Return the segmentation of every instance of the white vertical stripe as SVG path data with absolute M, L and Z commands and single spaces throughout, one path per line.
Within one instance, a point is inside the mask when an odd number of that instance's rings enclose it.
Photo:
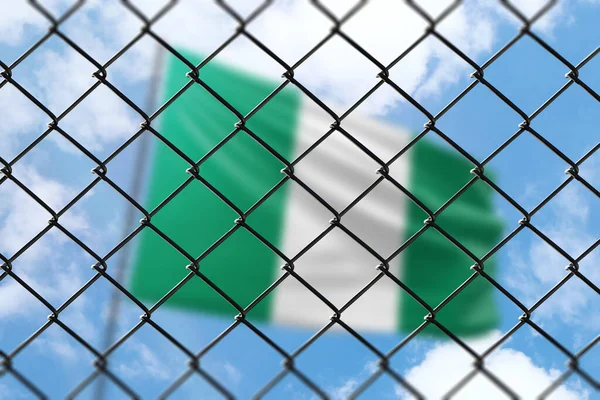
M 377 275 L 378 260 L 340 229 L 336 228 L 295 262 L 295 271 L 337 307 L 341 307 Z M 379 177 L 376 172 L 380 166 L 337 131 L 296 165 L 295 174 L 338 211 L 342 210 Z M 342 223 L 385 258 L 401 244 L 405 217 L 406 197 L 396 188 L 385 180 L 341 219 Z M 298 184 L 290 183 L 286 208 L 282 248 L 286 255 L 293 257 L 328 226 L 333 215 Z M 372 331 L 392 331 L 398 328 L 400 287 L 385 277 L 342 314 L 342 320 L 354 328 Z M 275 321 L 286 324 L 319 328 L 325 325 L 333 314 L 332 310 L 294 278 L 289 276 L 275 292 L 272 316 Z M 353 113 L 340 125 L 385 162 L 409 142 L 410 136 L 401 129 Z M 303 103 L 300 115 L 294 158 L 303 152 L 329 130 L 332 118 L 313 102 L 308 100 Z M 404 155 L 390 167 L 390 174 L 405 186 L 408 179 L 408 162 Z M 401 257 L 397 257 L 389 268 L 398 277 Z

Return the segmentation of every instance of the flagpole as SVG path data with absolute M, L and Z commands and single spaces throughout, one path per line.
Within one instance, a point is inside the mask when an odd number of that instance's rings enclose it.
M 164 49 L 161 45 L 157 43 L 155 52 L 152 62 L 152 72 L 145 102 L 145 112 L 150 112 L 154 107 L 156 103 L 164 60 Z M 113 287 L 109 302 L 109 312 L 107 322 L 102 337 L 102 348 L 106 349 L 112 344 L 115 339 L 116 330 L 121 306 L 121 298 L 119 288 Z M 118 257 L 115 267 L 115 272 L 113 277 L 117 282 L 122 283 L 126 277 L 127 267 L 130 260 L 131 246 L 124 246 L 118 253 Z M 133 171 L 143 171 L 148 159 L 149 147 L 149 141 L 147 135 L 143 134 L 138 139 L 139 143 L 138 150 L 135 155 Z M 137 210 L 129 204 L 125 209 L 124 222 L 121 237 L 126 237 L 135 225 L 136 221 Z M 143 173 L 134 173 L 132 181 L 132 186 L 130 190 L 129 195 L 135 199 L 139 199 L 141 194 L 143 183 Z M 104 400 L 106 389 L 106 377 L 100 374 L 94 397 L 97 400 Z

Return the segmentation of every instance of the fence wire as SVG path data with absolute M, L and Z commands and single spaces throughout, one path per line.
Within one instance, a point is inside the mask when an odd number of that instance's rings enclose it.
M 63 23 L 81 8 L 86 1 L 80 0 L 59 16 L 55 16 L 37 0 L 28 3 L 51 24 L 49 31 L 12 63 L 0 59 L 0 90 L 10 84 L 46 114 L 49 120 L 48 128 L 10 161 L 0 157 L 0 184 L 10 181 L 52 215 L 49 224 L 11 257 L 0 254 L 1 268 L 0 280 L 13 279 L 51 311 L 48 319 L 38 330 L 12 350 L 0 348 L 0 377 L 10 375 L 24 385 L 33 397 L 46 398 L 44 391 L 14 367 L 13 360 L 51 325 L 57 325 L 86 348 L 95 357 L 93 373 L 77 385 L 67 397 L 74 398 L 100 378 L 110 380 L 129 398 L 140 397 L 111 368 L 109 356 L 145 324 L 149 326 L 189 356 L 188 369 L 165 389 L 159 398 L 167 398 L 193 375 L 198 375 L 226 398 L 235 397 L 228 388 L 202 366 L 202 359 L 224 338 L 243 324 L 282 356 L 282 370 L 254 395 L 257 399 L 266 395 L 287 375 L 293 375 L 318 397 L 329 398 L 328 394 L 295 365 L 295 358 L 336 324 L 353 336 L 378 358 L 377 369 L 349 395 L 356 398 L 383 375 L 387 375 L 416 398 L 425 398 L 408 380 L 390 366 L 389 360 L 429 325 L 434 325 L 473 357 L 473 370 L 455 384 L 445 397 L 455 396 L 477 376 L 482 375 L 512 399 L 520 395 L 488 369 L 486 362 L 491 354 L 519 330 L 527 325 L 568 358 L 566 370 L 538 395 L 547 397 L 573 375 L 577 375 L 598 391 L 600 382 L 580 366 L 579 359 L 597 344 L 599 336 L 574 353 L 531 319 L 532 314 L 570 279 L 579 279 L 600 295 L 600 290 L 579 268 L 579 263 L 598 246 L 600 239 L 579 255 L 571 255 L 536 227 L 534 217 L 550 200 L 575 181 L 600 198 L 600 192 L 579 174 L 580 165 L 599 149 L 599 143 L 578 160 L 571 159 L 531 127 L 531 122 L 572 85 L 578 85 L 598 102 L 600 96 L 579 77 L 579 70 L 600 52 L 600 47 L 576 64 L 571 63 L 532 30 L 532 26 L 556 4 L 551 0 L 529 19 L 512 2 L 500 1 L 506 10 L 520 20 L 521 27 L 517 34 L 480 66 L 436 29 L 462 2 L 457 0 L 434 19 L 419 3 L 411 0 L 404 1 L 428 25 L 421 36 L 389 64 L 383 64 L 344 32 L 344 25 L 362 10 L 368 1 L 360 1 L 340 19 L 319 1 L 313 0 L 309 3 L 331 22 L 331 32 L 294 64 L 288 65 L 266 45 L 248 31 L 248 27 L 273 4 L 267 0 L 245 18 L 226 2 L 217 0 L 216 4 L 238 23 L 238 29 L 199 65 L 194 65 L 152 29 L 154 25 L 178 4 L 173 0 L 150 17 L 127 0 L 121 0 L 122 5 L 141 21 L 143 27 L 135 37 L 105 63 L 98 62 L 61 30 Z M 235 135 L 246 132 L 269 153 L 280 159 L 276 151 L 247 131 L 245 123 L 278 92 L 289 84 L 295 86 L 331 116 L 331 128 L 324 136 L 343 129 L 344 119 L 379 88 L 387 84 L 424 115 L 424 129 L 391 159 L 380 165 L 378 178 L 344 210 L 335 213 L 330 226 L 306 247 L 311 248 L 332 229 L 340 229 L 363 247 L 368 247 L 344 225 L 344 215 L 381 182 L 393 179 L 387 173 L 389 165 L 427 135 L 439 136 L 473 165 L 471 180 L 437 210 L 429 210 L 405 188 L 399 188 L 429 215 L 423 226 L 389 257 L 380 256 L 379 274 L 343 307 L 335 309 L 330 321 L 312 337 L 293 352 L 287 352 L 246 318 L 246 314 L 285 279 L 296 279 L 308 287 L 293 266 L 296 259 L 285 257 L 284 274 L 248 306 L 237 305 L 224 291 L 219 294 L 240 311 L 232 324 L 202 349 L 187 348 L 169 333 L 169 327 L 158 324 L 152 317 L 153 313 L 183 285 L 179 284 L 149 309 L 131 294 L 107 266 L 107 262 L 144 229 L 154 230 L 171 246 L 183 250 L 152 223 L 152 216 L 179 194 L 177 189 L 153 210 L 147 210 L 109 177 L 111 160 L 145 135 L 153 135 L 181 156 L 181 152 L 156 130 L 152 122 L 193 85 L 201 86 L 240 119 L 230 134 L 216 148 Z M 373 286 L 380 279 L 391 279 L 404 289 L 404 285 L 388 271 L 387 263 L 426 231 L 434 229 L 473 259 L 472 275 L 440 304 L 429 305 L 412 292 L 407 292 L 424 307 L 424 322 L 385 354 L 343 321 L 343 311 Z M 243 115 L 201 81 L 200 70 L 238 37 L 245 37 L 282 67 L 283 74 L 280 86 L 247 115 Z M 380 70 L 372 88 L 342 114 L 337 115 L 295 77 L 294 71 L 334 37 L 341 38 Z M 11 265 L 51 229 L 58 229 L 95 260 L 95 275 L 60 306 L 56 307 L 32 288 Z M 569 260 L 566 275 L 530 307 L 526 306 L 484 270 L 484 263 L 520 232 L 527 229 Z M 59 115 L 54 114 L 13 76 L 13 70 L 52 37 L 57 37 L 95 66 L 95 83 Z M 473 68 L 471 83 L 436 115 L 431 113 L 390 78 L 389 70 L 429 37 L 434 37 Z M 95 164 L 93 180 L 60 210 L 53 209 L 32 191 L 13 171 L 13 166 L 53 131 L 65 138 Z M 189 82 L 150 115 L 110 82 L 108 71 L 111 65 L 136 43 L 148 36 L 189 67 Z M 522 135 L 531 135 L 568 165 L 567 178 L 535 207 L 528 211 L 485 175 L 484 167 Z M 485 78 L 485 70 L 508 50 L 526 36 L 566 67 L 565 84 L 529 116 Z M 483 181 L 522 215 L 509 234 L 479 260 L 436 223 L 436 218 L 477 181 Z M 478 353 L 435 319 L 436 315 L 477 276 L 482 277 L 523 312 L 513 327 L 482 353 Z M 485 159 L 477 160 L 436 126 L 437 121 L 478 85 L 486 88 L 515 112 L 522 120 L 514 133 Z M 141 128 L 103 161 L 61 128 L 61 121 L 84 99 L 100 86 L 108 88 L 141 116 Z M 134 230 L 104 256 L 97 254 L 61 223 L 61 217 L 102 180 L 145 216 Z M 97 280 L 104 280 L 139 306 L 143 313 L 138 323 L 121 337 L 102 348 L 95 348 L 61 320 L 61 314 Z M 336 210 L 294 175 L 294 164 L 318 146 L 318 141 L 296 160 L 286 160 L 281 181 L 246 212 L 237 209 L 239 216 L 225 237 L 240 229 L 245 230 L 274 251 L 281 253 L 246 222 L 247 218 L 288 180 L 300 184 L 318 201 L 330 210 Z M 204 182 L 199 167 L 209 156 L 192 163 L 187 158 L 189 178 L 180 188 L 192 181 Z M 188 254 L 189 264 L 186 268 L 194 275 L 206 281 L 196 257 Z M 222 237 L 201 256 L 206 256 L 222 243 Z M 369 149 L 353 138 L 358 148 L 369 155 Z M 323 301 L 328 299 L 311 288 Z M 228 199 L 219 193 L 225 203 Z

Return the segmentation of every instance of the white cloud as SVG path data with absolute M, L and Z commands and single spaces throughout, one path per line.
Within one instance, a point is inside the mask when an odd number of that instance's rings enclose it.
M 21 45 L 26 38 L 31 37 L 40 38 L 45 32 L 43 31 L 50 27 L 50 22 L 27 1 L 18 1 L 16 2 L 11 2 L 10 7 L 4 7 L 3 11 L 0 15 L 0 43 L 4 42 L 8 45 L 13 46 Z M 59 16 L 69 7 L 75 4 L 75 0 L 43 0 L 37 2 L 54 16 Z
M 232 364 L 228 362 L 226 362 L 223 367 L 230 381 L 235 385 L 239 385 L 243 377 L 243 376 L 240 370 Z
M 78 255 L 72 251 L 70 240 L 53 228 L 13 262 L 13 272 L 52 304 L 57 307 L 84 284 L 82 264 Z M 6 256 L 12 255 L 43 229 L 47 224 L 51 216 L 22 190 L 6 181 L 0 188 L 0 251 Z M 2 303 L 0 310 L 0 320 L 13 319 L 27 319 L 39 315 L 38 311 L 43 307 L 39 301 L 11 277 L 7 277 L 0 284 L 0 296 Z M 13 173 L 28 187 L 50 206 L 56 209 L 63 206 L 75 196 L 76 192 L 71 188 L 41 174 L 33 167 L 26 165 L 20 165 Z M 86 314 L 86 295 L 82 295 L 60 315 L 71 328 L 88 340 L 96 338 L 96 330 Z M 34 342 L 39 350 L 49 350 L 59 355 L 61 359 L 74 360 L 79 349 L 64 341 L 64 337 L 58 334 L 59 326 Z M 89 228 L 87 215 L 76 207 L 60 217 L 61 224 L 77 235 L 85 236 Z
M 0 296 L 3 300 L 0 310 L 0 320 L 9 317 L 23 316 L 25 310 L 30 310 L 39 304 L 38 300 L 27 292 L 15 281 L 9 278 L 5 278 L 3 283 L 0 286 Z M 7 301 L 4 299 L 11 299 Z
M 143 377 L 164 380 L 168 380 L 173 378 L 173 374 L 171 369 L 158 359 L 156 355 L 146 344 L 133 341 L 127 341 L 125 347 L 127 348 L 129 356 L 127 363 L 122 363 L 116 368 L 118 372 L 129 378 L 134 378 Z
M 326 45 L 297 70 L 296 78 L 324 98 L 338 111 L 345 109 L 378 82 L 378 69 L 338 37 Z M 302 1 L 280 1 L 273 4 L 255 21 L 248 25 L 248 30 L 289 64 L 293 64 L 328 33 L 333 24 L 314 6 Z M 342 28 L 346 33 L 384 64 L 389 63 L 416 39 L 426 27 L 426 22 L 402 2 L 373 0 Z M 89 0 L 61 27 L 77 44 L 101 63 L 105 62 L 139 32 L 142 23 L 118 1 Z M 172 45 L 207 53 L 213 51 L 233 33 L 237 23 L 212 1 L 182 0 L 152 28 Z M 60 125 L 93 151 L 124 141 L 142 119 L 106 88 L 101 87 L 70 113 Z M 43 47 L 32 55 L 39 57 L 33 81 L 28 88 L 56 113 L 60 113 L 95 81 L 89 75 L 97 69 L 72 50 L 60 45 L 59 49 Z M 436 95 L 468 74 L 473 69 L 434 38 L 422 42 L 404 61 L 391 70 L 391 78 L 408 92 L 420 99 Z M 482 1 L 468 0 L 445 19 L 437 28 L 446 37 L 470 57 L 479 61 L 491 52 L 499 25 L 505 21 L 516 21 L 497 1 Z M 109 70 L 109 80 L 118 85 L 147 79 L 152 72 L 151 63 L 154 41 L 148 38 L 128 50 Z M 239 37 L 218 57 L 222 60 L 278 80 L 284 70 L 247 39 Z M 37 11 L 28 5 L 19 3 L 0 18 L 0 41 L 13 47 L 23 42 L 23 26 L 32 26 L 35 33 L 46 24 Z M 387 85 L 375 93 L 363 107 L 366 112 L 383 115 L 401 101 L 401 97 Z M 15 128 L 4 133 L 11 143 L 25 129 L 32 129 L 36 123 L 49 121 L 28 120 L 21 117 L 23 104 L 8 104 Z M 556 7 L 539 25 L 548 33 L 563 20 L 566 13 L 564 7 Z M 451 2 L 447 0 L 435 0 L 421 4 L 433 17 L 443 11 Z M 167 2 L 163 0 L 148 0 L 135 4 L 150 16 Z M 328 0 L 323 4 L 340 16 L 350 7 L 345 0 Z M 518 4 L 529 16 L 545 4 L 545 0 L 529 0 Z M 231 6 L 245 15 L 257 6 L 259 2 L 233 1 Z M 67 0 L 53 0 L 44 4 L 53 10 L 63 10 L 72 3 Z M 63 150 L 74 151 L 73 147 L 56 135 L 51 135 Z
M 342 386 L 335 388 L 332 394 L 332 399 L 345 399 L 358 387 L 359 383 L 356 379 L 351 378 L 345 382 Z
M 527 306 L 531 306 L 547 291 L 568 274 L 565 268 L 569 263 L 562 255 L 540 239 L 533 239 L 525 243 L 521 242 L 509 245 L 509 258 L 512 268 L 505 278 L 509 288 L 515 290 L 520 300 Z M 542 213 L 548 213 L 542 220 L 534 218 L 532 223 L 558 245 L 574 257 L 579 257 L 597 238 L 589 217 L 591 205 L 585 197 L 586 188 L 576 182 L 572 182 L 543 209 Z M 598 296 L 578 278 L 574 277 L 533 313 L 534 320 L 540 322 L 558 322 L 589 330 L 597 330 L 600 325 L 600 318 L 595 317 L 593 300 Z M 600 262 L 600 254 L 592 251 L 580 264 L 581 272 L 593 282 L 600 282 L 600 271 L 588 267 L 596 265 Z
M 405 371 L 403 377 L 414 386 L 427 398 L 441 398 L 458 382 L 473 369 L 473 357 L 453 342 L 445 342 L 438 345 L 426 353 L 422 362 L 418 365 Z M 528 399 L 537 397 L 545 389 L 560 375 L 559 371 L 553 369 L 547 370 L 539 366 L 527 355 L 517 350 L 505 347 L 501 347 L 493 352 L 485 361 L 485 366 L 522 398 Z M 484 376 L 479 374 L 456 395 L 456 399 L 480 399 L 483 393 L 487 399 L 503 399 L 507 396 Z M 554 398 L 567 399 L 586 399 L 590 396 L 588 391 L 575 386 L 562 386 L 554 392 Z M 496 332 L 485 338 L 470 341 L 469 345 L 477 351 L 484 351 L 499 338 L 500 334 Z M 398 394 L 403 398 L 411 398 L 399 389 Z
M 369 90 L 378 80 L 375 75 L 380 71 L 343 40 L 335 38 L 309 58 L 306 63 L 297 69 L 296 79 L 333 103 L 348 106 Z M 426 22 L 401 2 L 378 0 L 371 2 L 342 28 L 346 33 L 384 64 L 391 61 L 416 40 L 426 27 Z M 328 33 L 332 25 L 314 6 L 297 1 L 276 3 L 255 21 L 248 26 L 248 30 L 289 64 L 293 64 Z M 418 96 L 436 95 L 444 88 L 455 82 L 471 68 L 435 39 L 424 42 L 413 51 L 408 61 L 391 70 L 391 77 L 405 90 Z M 198 2 L 181 2 L 156 26 L 156 30 L 173 44 L 204 52 L 211 52 L 232 33 L 235 23 L 216 6 L 191 7 Z M 498 21 L 493 19 L 494 13 L 477 2 L 471 2 L 452 13 L 440 26 L 441 32 L 469 55 L 476 58 L 490 51 Z M 272 61 L 246 39 L 237 39 L 218 57 L 224 61 L 278 79 L 284 68 Z M 399 100 L 399 95 L 392 90 L 377 92 L 369 103 L 369 112 L 384 113 Z M 449 5 L 448 1 L 427 2 L 427 9 L 434 15 Z M 347 1 L 329 1 L 324 4 L 333 10 L 347 8 Z M 179 29 L 173 29 L 176 22 Z
M 5 9 L 0 15 L 0 36 L 4 42 L 12 43 L 21 42 L 24 38 L 26 29 L 30 29 L 36 32 L 40 32 L 43 27 L 48 25 L 49 23 L 26 2 L 15 2 L 9 7 L 4 7 Z
M 1 251 L 5 254 L 11 254 L 15 252 L 44 228 L 52 216 L 25 192 L 15 185 L 7 181 L 0 186 L 0 234 L 2 241 Z M 56 210 L 65 205 L 76 195 L 76 191 L 57 181 L 43 176 L 34 168 L 28 165 L 20 164 L 13 172 L 18 179 L 50 207 Z M 82 233 L 89 227 L 85 217 L 79 210 L 75 209 L 66 213 L 60 220 L 63 225 L 68 227 L 75 232 Z M 52 249 L 45 246 L 36 246 L 36 250 L 29 250 L 22 256 L 37 259 Z M 48 233 L 57 240 L 64 240 L 64 236 L 53 229 Z
M 333 102 L 347 105 L 356 100 L 377 82 L 377 69 L 340 39 L 315 54 L 306 65 L 298 69 L 298 79 Z M 425 22 L 399 2 L 380 0 L 371 3 L 342 29 L 385 64 L 389 62 L 418 37 L 425 27 Z M 251 32 L 291 64 L 327 34 L 332 24 L 304 1 L 279 1 L 249 27 Z M 108 2 L 96 0 L 87 3 L 65 26 L 65 32 L 100 62 L 104 62 L 138 32 L 141 24 L 116 1 Z M 95 80 L 89 77 L 96 68 L 72 50 L 44 47 L 34 54 L 42 61 L 34 68 L 33 79 L 27 87 L 56 113 L 60 113 Z M 128 137 L 139 118 L 107 89 L 102 88 L 81 104 L 64 120 L 64 128 L 92 150 L 101 150 Z M 211 2 L 201 7 L 197 1 L 181 1 L 154 29 L 171 44 L 205 52 L 212 51 L 234 31 L 236 23 Z M 406 61 L 391 70 L 392 78 L 407 91 L 419 98 L 437 95 L 471 71 L 470 67 L 435 40 L 428 40 L 414 50 Z M 515 21 L 495 2 L 469 0 L 438 27 L 440 31 L 468 55 L 478 61 L 490 53 L 494 45 L 499 24 L 506 20 Z M 11 253 L 45 226 L 50 216 L 25 194 L 5 184 L 0 186 L 0 224 L 1 251 Z M 22 147 L 21 136 L 43 125 L 48 118 L 27 111 L 31 106 L 24 97 L 10 95 L 14 90 L 8 85 L 1 89 L 0 106 L 7 112 L 0 127 L 0 156 Z M 81 282 L 75 268 L 54 272 L 43 282 L 35 282 L 32 271 L 48 252 L 56 251 L 64 237 L 54 234 L 52 243 L 29 250 L 23 255 L 28 261 L 19 274 L 56 298 L 72 293 Z M 48 23 L 25 2 L 15 2 L 0 14 L 0 41 L 10 46 L 22 44 L 28 33 L 41 34 Z M 131 49 L 109 69 L 109 80 L 124 84 L 147 79 L 151 72 L 152 47 L 147 42 Z M 501 349 L 490 358 L 489 363 L 499 368 L 509 381 L 524 373 L 543 385 L 556 373 L 536 366 L 529 357 L 512 349 Z M 247 40 L 236 40 L 220 59 L 277 78 L 283 73 L 282 67 L 269 60 Z M 28 185 L 51 205 L 63 204 L 74 195 L 69 188 L 56 181 L 47 179 L 33 168 L 19 166 Z M 119 366 L 121 373 L 135 375 L 142 372 L 158 379 L 170 379 L 169 373 L 146 345 L 139 345 L 131 350 L 139 356 L 137 363 Z M 22 310 L 37 302 L 32 296 L 16 287 L 16 283 L 5 280 L 0 285 L 0 298 L 8 299 L 0 309 L 0 318 L 22 314 Z M 448 357 L 461 357 L 465 354 L 446 345 L 441 345 L 427 353 L 424 363 L 407 371 L 409 381 L 421 382 Z M 543 260 L 532 269 L 533 278 L 546 283 L 560 276 L 548 271 L 555 270 L 564 273 L 564 261 L 533 246 L 524 264 L 531 265 L 531 260 Z M 586 294 L 573 289 L 569 303 L 557 302 L 556 307 L 547 307 L 553 315 L 578 316 L 573 312 L 587 304 Z M 393 90 L 378 90 L 370 103 L 368 111 L 381 114 L 389 111 L 400 99 Z M 547 34 L 566 17 L 569 7 L 559 6 L 536 25 Z M 74 230 L 83 234 L 88 229 L 85 214 L 70 211 L 62 220 Z M 555 225 L 556 233 L 563 233 L 564 246 L 577 246 L 579 232 L 568 225 Z M 531 16 L 546 0 L 530 0 L 517 3 Z M 470 363 L 466 360 L 463 369 L 442 370 L 441 379 L 445 382 L 456 382 L 453 373 L 466 372 Z M 431 14 L 437 15 L 450 1 L 422 2 Z M 91 329 L 85 314 L 74 314 L 74 321 L 83 331 Z M 350 379 L 335 390 L 342 396 L 356 387 L 356 379 Z M 150 13 L 165 1 L 153 0 L 137 4 Z M 324 3 L 333 10 L 348 9 L 348 1 L 337 0 Z M 46 2 L 54 9 L 64 8 L 68 0 Z M 251 2 L 232 2 L 236 9 L 252 9 Z M 577 206 L 573 218 L 585 218 L 586 208 Z M 233 381 L 240 376 L 232 366 L 224 369 Z M 586 394 L 562 388 L 565 397 Z M 63 150 L 72 151 L 72 146 L 57 142 Z M 54 346 L 55 351 L 67 354 L 69 349 Z M 479 379 L 473 385 L 486 385 L 488 381 Z M 560 264 L 559 269 L 541 267 Z M 70 307 L 86 301 L 82 297 Z
M 332 102 L 348 106 L 369 90 L 377 81 L 377 68 L 340 39 L 334 39 L 310 57 L 304 65 L 297 69 L 296 79 Z M 370 2 L 341 29 L 384 64 L 388 63 L 418 38 L 426 27 L 426 22 L 402 2 L 393 2 L 386 0 L 375 0 Z M 298 1 L 275 2 L 275 3 L 247 27 L 249 31 L 290 65 L 294 63 L 325 36 L 333 24 L 311 5 Z M 473 69 L 436 39 L 430 38 L 414 49 L 406 60 L 391 70 L 391 76 L 403 89 L 419 98 L 436 95 L 468 74 Z M 155 30 L 172 44 L 204 52 L 211 52 L 233 32 L 236 23 L 215 5 L 198 6 L 199 1 L 182 1 L 155 26 Z M 440 32 L 465 53 L 477 61 L 491 52 L 499 25 L 508 20 L 514 23 L 515 19 L 497 1 L 467 1 L 451 13 L 437 28 Z M 279 78 L 284 68 L 270 60 L 247 39 L 237 39 L 220 55 L 220 59 L 274 78 Z M 369 112 L 380 114 L 387 112 L 399 101 L 399 95 L 392 90 L 376 92 L 367 106 Z M 431 15 L 436 16 L 452 3 L 439 0 L 419 3 Z M 563 13 L 558 9 L 550 14 L 554 17 L 543 18 L 544 31 L 549 33 L 562 19 Z M 341 0 L 323 1 L 325 6 L 341 15 L 348 9 L 348 2 Z M 519 1 L 528 16 L 547 3 L 542 0 Z M 139 3 L 140 7 L 151 14 L 159 3 L 155 1 Z M 231 2 L 232 7 L 238 9 L 249 2 Z
M 371 361 L 367 362 L 362 370 L 357 376 L 351 377 L 345 380 L 339 385 L 330 389 L 331 394 L 333 399 L 337 400 L 346 399 L 353 393 L 360 384 L 362 382 L 375 373 L 378 369 L 377 361 Z
M 13 72 L 13 77 L 56 115 L 61 113 L 97 81 L 90 76 L 97 68 L 59 39 L 52 39 L 28 57 L 37 59 L 30 72 L 19 65 Z M 59 126 L 93 152 L 101 150 L 107 145 L 122 142 L 134 133 L 142 120 L 133 110 L 102 84 L 60 122 Z M 70 38 L 99 62 L 104 63 L 132 37 L 131 30 L 139 29 L 139 25 L 131 24 L 135 19 L 132 14 L 125 12 L 117 2 L 89 1 L 60 27 Z M 0 148 L 1 154 L 12 153 L 25 145 L 18 140 L 24 133 L 34 131 L 39 135 L 46 129 L 44 125 L 50 122 L 50 118 L 39 112 L 27 112 L 36 107 L 21 95 L 8 95 L 15 91 L 9 83 L 2 90 L 0 101 L 7 119 L 0 129 L 4 142 Z M 23 2 L 18 2 L 8 15 L 10 24 L 2 25 L 5 14 L 0 18 L 0 34 L 4 28 L 9 34 L 0 38 L 0 42 L 17 48 L 23 41 L 22 26 L 33 26 L 32 33 L 38 33 L 47 24 L 38 11 Z M 143 70 L 141 62 L 148 62 L 149 54 L 140 57 L 138 51 L 147 52 L 147 47 L 142 46 L 128 52 L 123 58 L 121 65 L 111 69 L 110 81 L 116 84 L 130 81 L 136 72 L 130 69 Z M 48 136 L 64 151 L 79 152 L 57 133 Z M 68 0 L 54 0 L 43 4 L 51 10 L 63 10 L 73 2 Z M 115 14 L 127 17 L 115 18 Z M 140 76 L 147 78 L 147 73 Z M 122 29 L 128 25 L 128 30 Z M 138 63 L 132 62 L 141 59 Z
M 45 332 L 33 342 L 33 344 L 41 354 L 50 354 L 59 355 L 58 359 L 63 362 L 72 363 L 80 360 L 79 356 L 81 348 L 76 347 L 70 341 L 66 340 L 66 334 L 59 326 L 54 326 Z
M 0 124 L 0 156 L 7 159 L 16 155 L 16 151 L 19 147 L 23 137 L 33 130 L 43 131 L 43 124 L 46 120 L 43 115 L 32 102 L 25 97 L 15 88 L 11 85 L 6 85 L 0 91 L 0 113 L 2 120 L 2 124 Z
M 14 387 L 8 385 L 4 383 L 0 383 L 0 400 L 5 400 L 26 399 L 29 397 L 27 393 Z
M 101 85 L 61 121 L 60 126 L 83 145 L 93 152 L 103 149 L 104 145 L 122 141 L 136 132 L 136 122 L 142 122 L 141 116 L 136 119 L 131 108 L 108 89 Z M 95 67 L 77 53 L 70 51 L 60 53 L 53 50 L 46 50 L 41 56 L 42 61 L 39 68 L 35 72 L 35 81 L 39 86 L 37 91 L 42 102 L 46 106 L 56 114 L 62 113 L 66 108 L 88 89 L 92 86 L 95 80 L 90 75 L 96 71 Z M 80 152 L 64 140 L 59 140 L 62 150 Z M 52 134 L 51 138 L 62 138 L 57 134 Z M 59 79 L 50 79 L 46 77 L 62 77 Z
M 427 399 L 440 399 L 463 378 L 473 370 L 474 358 L 457 344 L 448 340 L 430 343 L 425 349 L 419 345 L 418 360 L 401 372 L 402 377 Z M 537 353 L 532 357 L 509 346 L 510 339 L 485 359 L 485 367 L 523 399 L 535 399 L 556 380 L 562 372 L 554 368 L 546 369 L 540 366 L 541 361 L 536 359 Z M 493 383 L 480 373 L 452 398 L 459 399 L 480 399 L 484 394 L 486 399 L 506 399 L 506 395 Z M 334 399 L 345 399 L 355 391 L 357 387 L 377 370 L 376 363 L 367 363 L 362 371 L 357 375 L 344 380 L 341 384 L 328 390 Z M 569 380 L 567 384 L 557 389 L 551 397 L 568 400 L 573 399 L 588 399 L 589 391 L 577 380 Z M 482 337 L 465 341 L 475 352 L 480 354 L 487 349 L 501 337 L 500 332 L 495 331 Z M 414 398 L 402 387 L 398 385 L 395 389 L 395 397 L 403 399 Z

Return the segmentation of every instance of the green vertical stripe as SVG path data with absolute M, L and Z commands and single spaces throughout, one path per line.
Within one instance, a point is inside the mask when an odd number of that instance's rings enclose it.
M 469 267 L 475 263 L 467 255 L 434 229 L 430 228 L 404 250 L 402 281 L 428 304 L 434 308 L 474 272 Z M 474 166 L 457 153 L 443 148 L 425 140 L 420 140 L 410 152 L 411 166 L 408 189 L 431 210 L 435 211 L 465 185 L 474 176 L 469 172 Z M 492 191 L 484 182 L 477 182 L 440 214 L 435 222 L 479 258 L 499 242 L 502 228 L 498 217 L 494 214 L 492 202 Z M 478 277 L 439 312 L 436 319 L 456 335 L 475 335 L 497 326 L 499 317 L 495 299 L 495 290 L 484 278 Z M 401 329 L 411 331 L 422 323 L 428 311 L 403 291 L 401 295 L 401 311 L 400 319 Z M 421 228 L 428 215 L 411 201 L 407 210 L 407 222 L 406 239 Z M 496 268 L 493 258 L 484 264 L 486 272 L 493 275 Z M 433 325 L 429 330 L 432 334 L 441 333 Z
M 241 132 L 200 165 L 200 174 L 244 212 L 282 178 L 280 170 L 285 166 L 246 134 Z M 274 280 L 277 265 L 282 263 L 271 250 L 242 228 L 232 235 L 200 263 L 200 271 L 204 274 L 244 308 Z M 234 225 L 237 214 L 199 181 L 194 181 L 151 219 L 153 223 L 179 245 L 196 258 Z M 159 131 L 194 161 L 198 160 L 232 131 L 238 119 L 201 86 L 195 84 L 163 112 Z M 155 302 L 165 294 L 187 274 L 185 258 L 178 257 L 158 235 L 147 228 L 142 232 L 134 263 L 131 292 L 142 299 Z M 247 127 L 289 160 L 292 155 L 300 99 L 296 93 L 286 89 L 279 93 L 248 121 Z M 245 115 L 276 88 L 276 83 L 263 81 L 212 61 L 200 70 L 200 78 L 238 110 Z M 159 142 L 155 149 L 146 206 L 155 207 L 189 176 L 184 172 L 189 166 L 169 148 Z M 235 310 L 217 293 L 199 278 L 195 277 L 179 290 L 166 304 L 217 313 L 233 314 Z M 266 238 L 281 238 L 286 191 L 284 186 L 272 195 L 267 206 L 260 206 L 246 221 Z M 174 57 L 170 57 L 166 71 L 165 94 L 170 97 L 186 83 L 188 68 Z M 252 311 L 253 319 L 267 319 L 269 311 L 269 303 L 263 300 Z M 196 64 L 202 60 L 199 56 L 183 52 L 186 58 Z

